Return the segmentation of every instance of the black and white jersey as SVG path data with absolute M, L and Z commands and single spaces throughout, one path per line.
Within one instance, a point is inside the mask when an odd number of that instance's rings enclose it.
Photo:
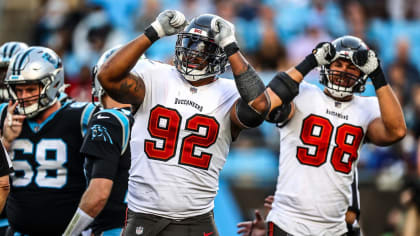
M 92 103 L 64 103 L 61 108 L 52 114 L 41 125 L 30 119 L 24 119 L 21 135 L 11 143 L 10 154 L 15 172 L 11 176 L 11 189 L 6 208 L 10 225 L 17 232 L 32 235 L 62 235 L 77 208 L 81 197 L 86 187 L 86 180 L 83 167 L 84 157 L 80 152 L 81 147 L 88 122 L 94 111 L 95 107 Z M 7 104 L 1 104 L 0 109 L 2 116 L 2 125 L 5 119 L 7 110 Z
M 113 186 L 107 203 L 104 208 L 91 225 L 93 232 L 101 232 L 109 229 L 118 228 L 122 228 L 124 224 L 126 207 L 125 198 L 127 190 L 129 170 L 130 166 L 130 150 L 129 145 L 130 133 L 130 129 L 132 122 L 132 117 L 130 111 L 123 109 L 104 109 L 95 114 L 89 124 L 85 138 L 82 146 L 81 151 L 86 157 L 85 169 L 89 181 L 93 178 L 104 178 L 113 180 Z

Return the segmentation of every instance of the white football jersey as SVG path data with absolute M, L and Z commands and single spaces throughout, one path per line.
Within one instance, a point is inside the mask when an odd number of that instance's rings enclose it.
M 211 83 L 203 86 L 194 87 L 185 80 L 175 67 L 150 60 L 141 60 L 132 71 L 142 77 L 145 85 L 145 98 L 139 109 L 134 116 L 134 122 L 130 144 L 132 157 L 128 191 L 128 207 L 135 212 L 158 215 L 164 217 L 175 219 L 180 219 L 204 214 L 212 210 L 214 206 L 214 199 L 218 190 L 218 180 L 220 172 L 225 163 L 232 140 L 231 131 L 230 109 L 239 96 L 233 80 L 225 79 L 218 79 Z
M 345 214 L 351 202 L 352 193 L 351 186 L 358 161 L 359 153 L 365 137 L 369 123 L 374 119 L 380 116 L 379 105 L 376 97 L 365 97 L 355 96 L 350 102 L 339 102 L 325 95 L 323 91 L 315 86 L 303 81 L 300 86 L 300 92 L 293 101 L 296 109 L 295 113 L 289 123 L 280 129 L 280 148 L 279 173 L 275 195 L 275 199 L 267 219 L 292 235 L 317 236 L 344 234 L 347 230 L 345 220 Z

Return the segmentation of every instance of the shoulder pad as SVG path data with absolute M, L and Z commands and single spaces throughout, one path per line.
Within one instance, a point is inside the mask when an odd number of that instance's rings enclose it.
M 80 108 L 88 104 L 87 102 L 71 102 L 70 105 L 71 108 Z
M 129 143 L 130 133 L 130 129 L 131 125 L 130 124 L 130 120 L 128 116 L 124 111 L 124 109 L 119 110 L 115 109 L 105 109 L 100 111 L 95 114 L 96 119 L 101 119 L 101 115 L 105 115 L 106 114 L 115 117 L 120 124 L 122 129 L 121 128 L 122 134 L 122 150 L 121 154 L 123 154 L 127 148 Z
M 82 113 L 81 118 L 81 123 L 80 121 L 81 126 L 81 130 L 83 138 L 85 135 L 87 130 L 88 124 L 91 118 L 94 113 L 96 106 L 92 103 L 82 103 L 83 105 L 79 107 L 76 107 L 80 105 L 80 102 L 75 102 L 70 105 L 71 106 L 77 104 L 75 108 L 80 108 L 84 106 L 85 106 Z

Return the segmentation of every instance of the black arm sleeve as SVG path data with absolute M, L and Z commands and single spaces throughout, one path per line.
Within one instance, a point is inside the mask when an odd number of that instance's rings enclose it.
M 107 158 L 109 159 L 104 159 L 98 158 L 94 156 L 88 155 L 86 155 L 86 168 L 89 174 L 89 179 L 98 178 L 104 178 L 108 179 L 113 180 L 116 175 L 118 168 L 118 160 Z

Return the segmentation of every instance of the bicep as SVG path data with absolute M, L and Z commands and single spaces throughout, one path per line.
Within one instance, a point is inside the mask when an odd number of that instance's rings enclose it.
M 386 128 L 381 118 L 379 117 L 373 120 L 369 123 L 367 132 L 367 136 L 370 142 L 376 145 L 381 146 L 385 146 L 393 143 L 395 140 L 387 134 Z
M 107 93 L 115 100 L 121 103 L 128 104 L 134 104 L 134 105 L 142 103 L 145 95 L 145 85 L 143 79 L 138 75 L 133 73 L 129 73 L 124 79 L 114 82 L 108 85 L 106 89 L 104 85 L 104 87 Z

